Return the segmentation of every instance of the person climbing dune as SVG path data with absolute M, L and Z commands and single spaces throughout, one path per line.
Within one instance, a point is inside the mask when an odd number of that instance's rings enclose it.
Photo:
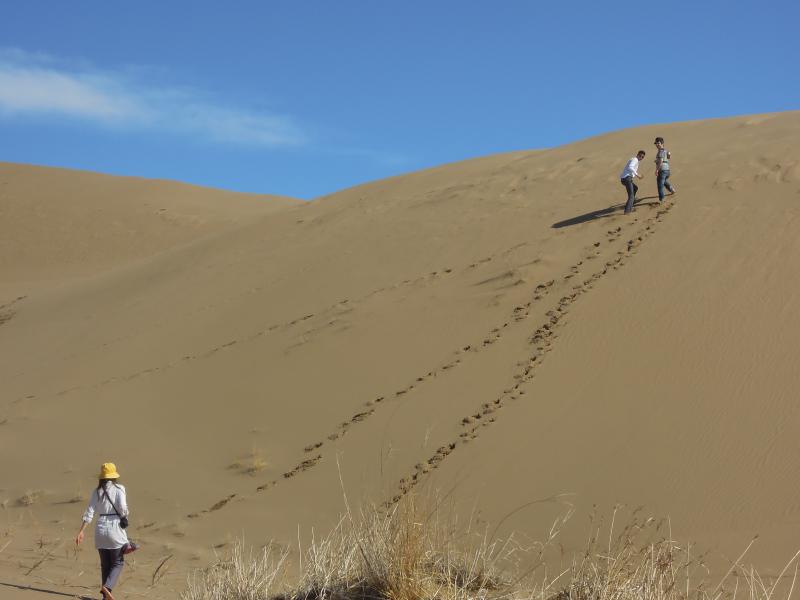
M 625 187 L 628 193 L 627 201 L 624 213 L 628 214 L 632 211 L 638 190 L 638 186 L 634 183 L 633 178 L 643 179 L 643 176 L 638 173 L 639 164 L 646 154 L 644 150 L 639 150 L 635 156 L 629 159 L 625 167 L 620 175 L 621 184 Z
M 671 155 L 669 151 L 665 149 L 663 137 L 656 137 L 654 142 L 657 152 L 655 161 L 656 165 L 656 169 L 655 174 L 657 178 L 657 182 L 659 201 L 663 203 L 665 195 L 665 187 L 671 195 L 676 193 L 675 189 L 668 180 L 671 174 L 670 163 Z

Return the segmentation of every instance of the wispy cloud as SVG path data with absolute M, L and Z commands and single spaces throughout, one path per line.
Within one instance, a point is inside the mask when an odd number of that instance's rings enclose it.
M 297 146 L 306 143 L 307 137 L 291 116 L 249 110 L 208 100 L 206 94 L 198 90 L 149 85 L 129 76 L 103 72 L 86 65 L 67 65 L 49 56 L 29 53 L 16 49 L 0 49 L 0 117 L 10 118 L 21 115 L 50 116 L 88 121 L 102 127 L 131 130 L 150 130 L 176 133 L 221 143 L 275 147 L 280 146 Z

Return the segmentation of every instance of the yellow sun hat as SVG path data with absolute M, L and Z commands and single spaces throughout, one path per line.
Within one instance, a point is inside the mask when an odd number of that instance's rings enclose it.
M 110 462 L 108 463 L 102 463 L 99 479 L 116 479 L 120 477 L 119 473 L 117 471 L 115 464 Z

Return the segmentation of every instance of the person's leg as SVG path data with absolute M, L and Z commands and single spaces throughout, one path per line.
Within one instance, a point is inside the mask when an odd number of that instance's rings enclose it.
M 657 185 L 659 202 L 663 202 L 665 194 L 664 188 L 665 186 L 666 177 L 668 177 L 668 173 L 664 171 L 660 171 L 657 176 Z
M 105 587 L 110 591 L 115 587 L 118 579 L 122 572 L 124 565 L 124 546 L 113 550 L 109 550 L 110 556 L 110 572 L 104 582 Z
M 621 184 L 625 187 L 628 195 L 625 210 L 625 215 L 632 211 L 636 190 L 636 186 L 632 181 L 632 177 L 627 177 L 621 180 Z
M 671 193 L 669 194 L 673 194 L 675 193 L 675 189 L 674 188 L 669 181 L 670 173 L 670 171 L 666 171 L 664 177 L 664 185 L 669 192 Z
M 101 567 L 101 585 L 104 585 L 106 581 L 111 570 L 111 560 L 110 551 L 105 549 L 98 549 L 100 557 Z

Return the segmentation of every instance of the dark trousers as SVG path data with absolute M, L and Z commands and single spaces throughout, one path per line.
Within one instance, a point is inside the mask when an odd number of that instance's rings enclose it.
M 124 546 L 116 549 L 99 549 L 101 568 L 102 583 L 107 589 L 112 590 L 115 586 L 118 579 L 121 574 L 124 564 L 124 553 L 123 555 Z
M 670 176 L 670 170 L 662 171 L 658 172 L 657 181 L 659 201 L 663 201 L 665 194 L 665 187 L 670 193 L 674 193 L 674 189 L 668 180 Z
M 626 214 L 630 213 L 633 208 L 636 195 L 638 191 L 638 187 L 633 181 L 632 175 L 621 179 L 621 184 L 626 188 L 628 195 L 627 201 L 624 213 Z

